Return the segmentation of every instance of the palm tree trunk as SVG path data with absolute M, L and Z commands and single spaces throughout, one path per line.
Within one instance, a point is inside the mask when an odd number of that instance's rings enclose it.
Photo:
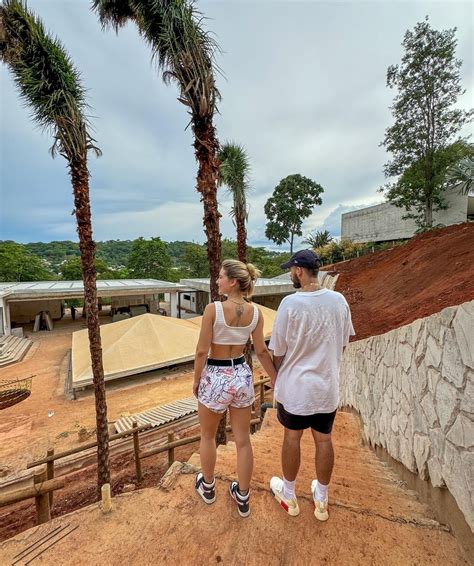
M 238 257 L 241 262 L 247 263 L 247 233 L 245 223 L 245 216 L 239 212 L 235 219 L 236 223 L 237 237 L 237 247 Z
M 109 441 L 106 399 L 98 309 L 95 261 L 95 242 L 93 241 L 89 192 L 89 173 L 85 161 L 77 160 L 70 160 L 70 172 L 74 194 L 75 212 L 77 221 L 84 288 L 84 302 L 86 310 L 95 398 L 97 438 L 98 447 L 97 451 L 98 461 L 98 492 L 99 498 L 102 485 L 110 483 L 109 460 Z
M 211 302 L 219 299 L 217 280 L 219 274 L 221 259 L 221 249 L 220 214 L 218 210 L 217 195 L 217 184 L 219 168 L 219 163 L 217 158 L 218 142 L 213 124 L 209 118 L 193 118 L 193 129 L 195 136 L 195 154 L 199 165 L 197 179 L 197 189 L 200 194 L 204 209 L 204 226 L 207 239 L 207 253 L 209 267 Z
M 221 249 L 220 216 L 217 200 L 217 185 L 219 169 L 219 162 L 217 158 L 218 142 L 212 120 L 205 118 L 193 117 L 193 129 L 195 136 L 195 154 L 199 165 L 197 179 L 197 189 L 200 194 L 204 209 L 204 226 L 207 239 L 207 250 L 210 278 L 210 286 L 211 302 L 219 299 L 217 282 L 221 261 Z M 216 435 L 216 445 L 227 444 L 226 426 L 227 422 L 227 410 L 220 420 Z

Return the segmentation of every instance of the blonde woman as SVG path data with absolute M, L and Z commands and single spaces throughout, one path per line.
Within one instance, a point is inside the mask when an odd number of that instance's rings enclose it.
M 204 312 L 199 340 L 196 351 L 193 392 L 198 398 L 198 410 L 201 433 L 200 454 L 202 471 L 196 475 L 195 489 L 207 505 L 216 500 L 214 471 L 216 460 L 216 432 L 223 413 L 229 408 L 231 425 L 237 450 L 237 467 L 238 481 L 231 482 L 229 490 L 241 517 L 246 517 L 250 514 L 249 491 L 253 467 L 253 455 L 249 431 L 254 392 L 252 372 L 243 355 L 245 346 L 251 334 L 257 358 L 273 382 L 276 377 L 276 372 L 263 335 L 263 317 L 258 308 L 248 300 L 252 294 L 254 285 L 259 273 L 253 265 L 234 260 L 225 260 L 222 264 L 218 280 L 219 293 L 228 297 L 225 302 L 217 301 L 208 305 Z

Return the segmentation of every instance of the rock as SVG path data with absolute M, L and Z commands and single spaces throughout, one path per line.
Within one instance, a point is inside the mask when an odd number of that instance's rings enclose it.
M 428 472 L 427 463 L 430 451 L 430 441 L 428 437 L 423 435 L 415 434 L 414 439 L 414 443 L 413 448 L 415 460 L 418 473 L 423 480 L 428 480 Z
M 413 408 L 413 428 L 415 432 L 419 433 L 428 434 L 428 426 L 427 420 L 420 404 L 416 403 Z
M 122 493 L 126 493 L 131 492 L 136 490 L 136 488 L 135 484 L 125 484 L 122 489 Z
M 460 413 L 454 423 L 447 435 L 447 439 L 456 446 L 468 449 L 474 446 L 474 422 L 468 417 Z
M 466 452 L 461 455 L 462 466 L 466 480 L 466 482 L 469 488 L 470 492 L 471 505 L 474 507 L 474 452 Z
M 442 472 L 441 466 L 438 459 L 433 457 L 428 460 L 427 464 L 430 480 L 434 487 L 445 487 L 445 482 L 443 477 Z
M 432 397 L 430 393 L 427 393 L 423 398 L 421 402 L 421 407 L 429 428 L 433 428 L 438 421 L 437 415 L 434 406 Z
M 474 512 L 472 504 L 472 484 L 470 490 L 466 477 L 465 468 L 465 461 L 462 460 L 461 455 L 455 447 L 450 442 L 446 442 L 445 447 L 444 456 L 442 464 L 442 472 L 447 487 L 456 500 L 459 507 L 463 513 L 472 530 L 474 526 Z
M 438 344 L 432 336 L 428 336 L 425 358 L 425 362 L 427 366 L 431 366 L 438 369 L 441 359 L 441 350 Z
M 460 353 L 454 334 L 450 329 L 446 333 L 445 339 L 443 345 L 443 350 L 441 372 L 442 377 L 459 388 L 463 387 L 464 377 L 464 365 L 462 362 Z
M 445 381 L 441 380 L 437 386 L 435 399 L 436 401 L 436 410 L 441 427 L 445 431 L 451 426 L 458 413 L 460 402 L 460 397 L 458 391 L 452 386 Z
M 461 404 L 461 408 L 464 412 L 474 414 L 474 372 L 468 370 L 467 376 L 467 380 Z
M 455 318 L 454 316 L 453 326 L 463 363 L 474 370 L 474 301 L 460 306 L 457 311 Z
M 2 464 L 1 466 L 0 464 L 0 478 L 2 478 L 8 476 L 11 472 L 12 471 L 10 467 Z

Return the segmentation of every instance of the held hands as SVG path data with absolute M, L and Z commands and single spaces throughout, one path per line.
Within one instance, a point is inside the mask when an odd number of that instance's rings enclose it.
M 193 394 L 197 399 L 198 395 L 198 391 L 200 380 L 196 381 L 196 379 L 193 384 Z

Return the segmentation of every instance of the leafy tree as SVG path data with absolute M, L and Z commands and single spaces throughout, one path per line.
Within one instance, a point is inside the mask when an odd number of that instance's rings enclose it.
M 313 248 L 321 247 L 330 243 L 333 239 L 328 230 L 318 231 L 314 234 L 310 234 L 302 241 L 309 245 Z
M 226 185 L 233 199 L 233 205 L 230 214 L 236 227 L 237 237 L 237 256 L 240 261 L 247 263 L 247 238 L 246 223 L 248 220 L 248 210 L 246 198 L 249 187 L 249 182 L 250 162 L 244 147 L 234 143 L 227 142 L 223 145 L 218 154 L 220 162 L 219 177 L 219 185 Z
M 169 274 L 171 266 L 171 260 L 168 251 L 167 244 L 158 237 L 147 240 L 141 237 L 134 241 L 128 260 L 127 266 L 131 277 L 140 278 L 151 278 L 165 281 L 169 279 Z
M 302 175 L 296 174 L 288 176 L 282 180 L 266 203 L 264 209 L 268 220 L 265 233 L 266 237 L 280 245 L 287 241 L 290 245 L 290 253 L 293 253 L 294 236 L 301 236 L 303 220 L 311 215 L 312 209 L 317 205 L 323 204 L 320 195 L 324 191 L 321 185 Z
M 474 184 L 474 160 L 472 156 L 467 156 L 462 159 L 455 165 L 448 170 L 446 181 L 447 186 L 454 186 L 458 187 L 461 194 L 468 195 L 472 191 Z
M 425 160 L 419 160 L 405 170 L 397 182 L 387 187 L 386 194 L 388 200 L 398 207 L 404 207 L 408 212 L 402 218 L 413 218 L 421 230 L 432 227 L 425 222 L 426 217 L 425 168 Z M 433 185 L 434 189 L 431 194 L 431 200 L 434 211 L 448 208 L 444 199 L 444 191 L 448 187 L 447 178 L 449 169 L 467 155 L 473 155 L 473 146 L 461 140 L 435 151 L 432 157 Z
M 183 265 L 189 272 L 189 277 L 194 278 L 209 278 L 209 267 L 207 261 L 207 255 L 205 246 L 195 243 L 188 243 L 183 259 Z
M 30 12 L 21 0 L 5 0 L 0 7 L 0 58 L 9 68 L 23 100 L 32 111 L 33 119 L 44 129 L 50 132 L 54 140 L 51 150 L 52 155 L 61 154 L 67 161 L 72 185 L 83 272 L 84 291 L 95 398 L 98 453 L 98 495 L 102 485 L 110 483 L 107 411 L 98 310 L 95 264 L 95 244 L 92 237 L 92 224 L 89 193 L 89 173 L 87 160 L 88 152 L 92 151 L 100 156 L 100 151 L 88 130 L 89 124 L 86 112 L 88 107 L 79 73 L 59 40 L 48 35 L 40 19 Z
M 45 261 L 33 254 L 23 245 L 10 242 L 2 242 L 0 245 L 0 281 L 5 282 L 38 281 L 50 280 L 54 279 L 54 275 L 48 268 Z
M 73 257 L 64 262 L 61 268 L 62 279 L 68 281 L 73 281 L 82 280 L 82 266 L 80 257 Z M 114 279 L 119 277 L 114 277 L 112 272 L 104 260 L 97 258 L 95 260 L 95 266 L 98 279 Z
M 440 31 L 432 29 L 427 19 L 415 25 L 415 29 L 406 31 L 402 45 L 404 49 L 401 65 L 391 65 L 387 71 L 387 86 L 398 90 L 391 108 L 395 123 L 387 129 L 382 144 L 393 156 L 384 168 L 385 177 L 389 178 L 406 174 L 405 178 L 396 183 L 389 183 L 382 188 L 389 200 L 399 207 L 404 207 L 421 227 L 432 227 L 434 211 L 444 206 L 441 194 L 443 187 L 440 177 L 441 171 L 439 161 L 447 147 L 465 123 L 471 120 L 472 111 L 467 112 L 455 107 L 458 96 L 464 93 L 460 83 L 460 69 L 462 62 L 454 57 L 457 44 L 456 28 Z

